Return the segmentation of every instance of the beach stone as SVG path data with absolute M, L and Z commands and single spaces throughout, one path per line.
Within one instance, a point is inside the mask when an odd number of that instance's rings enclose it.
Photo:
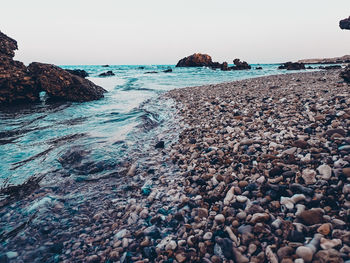
M 301 258 L 307 263 L 307 262 L 311 262 L 313 257 L 313 253 L 314 254 L 311 248 L 305 246 L 301 246 L 299 247 L 298 247 L 296 251 L 296 255 Z
M 253 215 L 250 221 L 250 222 L 254 224 L 256 223 L 263 222 L 267 222 L 270 218 L 269 214 L 265 213 L 257 213 Z
M 327 250 L 321 250 L 316 253 L 314 257 L 314 260 L 321 263 L 343 263 L 344 261 L 340 254 L 337 250 L 333 249 L 329 249 Z
M 178 252 L 180 253 L 176 253 L 175 257 L 178 262 L 180 263 L 185 262 L 187 258 L 185 253 L 183 252 Z
M 8 259 L 13 259 L 18 257 L 18 253 L 13 251 L 8 251 L 10 252 L 6 252 L 6 255 Z
M 320 243 L 320 247 L 325 250 L 327 250 L 335 247 L 340 246 L 342 245 L 342 241 L 339 239 L 334 239 L 330 240 L 325 238 L 321 238 Z
M 212 232 L 208 232 L 204 234 L 203 239 L 206 240 L 211 240 L 213 236 Z
M 345 167 L 347 168 L 343 168 L 342 171 L 345 176 L 349 178 L 350 176 L 350 167 Z
M 197 214 L 199 218 L 207 218 L 208 216 L 208 210 L 205 208 L 197 208 Z
M 307 184 L 307 185 L 316 183 L 316 172 L 314 170 L 310 169 L 307 168 L 302 171 L 302 177 L 304 180 L 305 184 Z
M 331 224 L 327 223 L 323 224 L 317 229 L 317 232 L 321 234 L 326 236 L 327 235 L 330 233 L 331 229 Z
M 223 224 L 225 222 L 225 218 L 224 215 L 220 214 L 219 214 L 215 216 L 215 221 L 220 224 Z
M 277 252 L 277 255 L 280 260 L 285 259 L 283 258 L 291 257 L 294 253 L 294 249 L 288 246 L 284 246 L 284 247 L 279 248 Z
M 293 146 L 298 148 L 305 149 L 309 147 L 309 146 L 308 142 L 307 142 L 303 140 L 298 140 L 294 142 L 293 145 Z
M 324 221 L 322 212 L 319 210 L 306 210 L 302 212 L 301 212 L 298 217 L 302 220 L 302 222 L 306 224 L 307 225 L 313 225 L 323 223 Z
M 237 197 L 236 195 L 236 200 L 241 203 L 245 203 L 248 199 L 246 196 L 238 195 Z
M 329 180 L 330 179 L 332 175 L 332 171 L 331 167 L 325 164 L 322 165 L 317 168 L 317 170 L 320 174 L 322 179 L 327 180 Z

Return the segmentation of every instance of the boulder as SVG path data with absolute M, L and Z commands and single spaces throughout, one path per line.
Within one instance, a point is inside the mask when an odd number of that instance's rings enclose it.
M 72 74 L 64 70 L 57 66 L 51 64 L 47 64 L 36 62 L 32 62 L 28 67 L 29 72 L 34 80 L 40 91 L 45 91 L 49 95 L 50 99 L 73 101 L 79 102 L 95 100 L 103 97 L 103 93 L 107 91 L 102 88 L 96 85 L 88 80 Z
M 5 104 L 14 104 L 30 102 L 35 102 L 39 100 L 39 91 L 34 81 L 31 76 L 28 72 L 26 66 L 21 62 L 12 60 L 12 58 L 7 57 L 3 56 L 2 58 L 0 55 L 0 105 Z
M 108 72 L 104 72 L 98 75 L 101 77 L 105 77 L 112 76 L 116 75 L 112 72 L 114 71 L 106 71 Z
M 295 70 L 304 70 L 305 68 L 305 64 L 303 63 L 293 62 L 295 63 L 291 62 L 287 62 L 278 67 L 278 69 Z
M 176 67 L 211 67 L 213 64 L 212 58 L 208 55 L 206 54 L 196 53 L 194 54 L 189 56 L 182 59 L 177 63 Z
M 36 102 L 40 100 L 40 92 L 45 91 L 50 98 L 74 101 L 86 101 L 98 99 L 103 97 L 104 89 L 96 85 L 90 81 L 81 77 L 74 75 L 63 69 L 53 65 L 40 63 L 31 63 L 28 68 L 21 62 L 13 60 L 17 46 L 17 42 L 11 38 L 0 32 L 0 105 Z
M 344 81 L 350 84 L 350 65 L 349 65 L 344 69 L 345 70 L 340 73 L 340 77 L 344 79 Z
M 6 56 L 12 58 L 13 58 L 15 54 L 15 50 L 18 50 L 17 41 L 9 37 L 0 31 L 0 56 Z
M 233 60 L 233 62 L 235 66 L 230 69 L 235 70 L 244 70 L 251 69 L 251 67 L 248 63 L 244 61 L 239 61 L 241 60 L 237 58 Z
M 65 70 L 74 75 L 84 78 L 88 77 L 89 75 L 85 70 L 77 69 L 71 70 L 69 69 L 65 69 Z
M 339 26 L 341 29 L 345 29 L 350 30 L 350 15 L 349 18 L 344 19 L 339 22 Z

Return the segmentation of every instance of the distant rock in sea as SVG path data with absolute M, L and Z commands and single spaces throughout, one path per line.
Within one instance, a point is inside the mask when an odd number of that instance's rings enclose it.
M 339 22 L 339 27 L 342 29 L 350 30 L 350 15 L 349 18 L 344 19 Z
M 294 62 L 287 62 L 278 67 L 278 69 L 295 70 L 303 70 L 305 69 L 305 65 L 304 63 Z
M 103 97 L 103 93 L 107 91 L 88 80 L 53 65 L 40 63 L 36 62 L 32 63 L 27 67 L 21 62 L 12 60 L 18 47 L 17 42 L 0 31 L 0 105 L 5 104 L 14 104 L 40 101 L 40 92 L 45 91 L 49 98 L 56 99 L 74 101 L 80 102 L 98 99 Z
M 189 56 L 182 59 L 177 63 L 176 67 L 212 67 L 213 63 L 211 56 L 207 55 L 207 54 L 196 53 L 194 54 Z
M 98 75 L 101 77 L 115 76 L 116 75 L 112 72 L 114 71 L 106 71 L 108 72 L 104 72 Z
M 85 78 L 89 76 L 89 75 L 85 70 L 77 69 L 72 70 L 68 69 L 65 69 L 65 70 L 74 75 L 76 75 L 80 77 Z
M 235 66 L 230 68 L 233 70 L 244 70 L 251 69 L 251 67 L 248 63 L 244 61 L 239 61 L 241 60 L 236 58 L 233 62 Z
M 189 56 L 182 59 L 177 63 L 176 67 L 208 67 L 214 69 L 220 69 L 223 71 L 236 70 L 240 70 L 251 69 L 251 67 L 248 63 L 244 61 L 242 62 L 238 59 L 236 59 L 232 62 L 236 65 L 232 67 L 228 67 L 228 63 L 226 62 L 221 63 L 217 62 L 213 62 L 211 56 L 210 56 L 206 54 L 196 53 L 194 54 Z
M 346 63 L 350 63 L 350 55 L 345 55 L 341 57 L 327 58 L 321 58 L 305 59 L 299 60 L 298 63 L 311 64 L 335 64 Z

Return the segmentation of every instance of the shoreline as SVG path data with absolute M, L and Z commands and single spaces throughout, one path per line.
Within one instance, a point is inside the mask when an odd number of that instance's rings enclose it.
M 210 85 L 174 89 L 163 94 L 159 98 L 176 102 L 172 127 L 161 132 L 154 141 L 165 140 L 165 148 L 151 149 L 141 158 L 129 162 L 118 176 L 79 184 L 80 189 L 88 192 L 98 186 L 101 191 L 96 197 L 90 196 L 76 208 L 58 197 L 42 210 L 60 222 L 33 220 L 26 225 L 25 234 L 11 237 L 10 242 L 2 251 L 18 253 L 16 260 L 33 261 L 38 253 L 46 261 L 56 258 L 63 262 L 185 262 L 261 262 L 268 261 L 288 263 L 300 257 L 312 256 L 320 262 L 327 256 L 342 262 L 349 256 L 348 208 L 350 188 L 342 166 L 349 167 L 349 148 L 337 149 L 349 143 L 349 87 L 340 81 L 339 70 L 281 74 Z M 316 252 L 302 245 L 310 238 L 316 238 Z M 50 189 L 46 187 L 34 194 L 39 196 L 46 192 L 50 195 Z M 38 240 L 29 246 L 26 238 L 34 237 Z M 322 175 L 317 169 L 324 162 L 329 168 L 322 168 Z M 329 129 L 339 129 L 338 133 L 326 134 Z M 179 131 L 175 139 L 171 135 L 175 128 Z M 324 235 L 325 241 L 317 235 L 321 230 Z M 323 246 L 335 248 L 326 250 L 318 248 Z M 310 211 L 302 216 L 303 210 Z

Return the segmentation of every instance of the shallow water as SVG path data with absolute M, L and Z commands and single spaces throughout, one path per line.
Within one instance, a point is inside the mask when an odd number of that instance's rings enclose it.
M 157 95 L 174 88 L 224 82 L 251 77 L 285 73 L 285 70 L 277 70 L 277 65 L 261 65 L 264 70 L 234 71 L 216 71 L 206 68 L 175 68 L 171 66 L 164 65 L 160 66 L 113 66 L 108 67 L 96 66 L 61 66 L 65 68 L 73 69 L 77 68 L 86 70 L 90 75 L 90 80 L 108 90 L 104 99 L 85 103 L 47 103 L 43 102 L 35 105 L 5 108 L 0 110 L 0 169 L 0 186 L 7 180 L 11 184 L 19 184 L 31 176 L 47 173 L 54 170 L 62 170 L 62 164 L 57 160 L 75 145 L 87 149 L 94 162 L 100 162 L 109 163 L 111 170 L 115 164 L 135 142 L 135 127 L 145 122 L 149 125 L 162 121 L 163 115 L 152 110 L 151 104 L 147 106 L 151 107 L 149 111 L 139 106 L 145 101 L 153 98 L 153 104 L 157 106 Z M 112 77 L 100 78 L 98 74 L 111 69 L 116 75 Z M 163 73 L 162 71 L 169 68 L 173 68 L 173 73 Z M 157 71 L 159 74 L 144 74 L 151 71 Z M 137 137 L 143 137 L 138 129 Z M 72 173 L 79 171 L 68 171 Z

